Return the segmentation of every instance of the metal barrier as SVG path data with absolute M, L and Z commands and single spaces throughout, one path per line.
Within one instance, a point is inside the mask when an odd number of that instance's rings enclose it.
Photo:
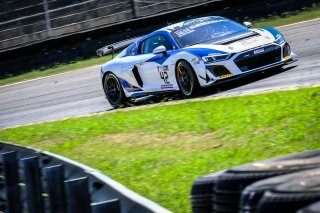
M 55 213 L 103 213 L 107 212 L 114 213 L 149 213 L 154 212 L 165 213 L 169 213 L 170 211 L 135 193 L 98 171 L 84 165 L 63 157 L 47 152 L 35 149 L 0 142 L 0 211 L 7 213 L 46 213 L 50 212 Z
M 96 51 L 97 55 L 101 57 L 102 56 L 112 53 L 113 51 L 120 50 L 125 48 L 140 38 L 142 37 L 134 37 L 136 38 L 127 39 L 122 41 L 107 45 L 107 46 L 100 48 Z

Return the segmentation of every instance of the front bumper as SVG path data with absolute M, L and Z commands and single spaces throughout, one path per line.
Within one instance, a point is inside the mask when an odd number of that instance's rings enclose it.
M 267 45 L 258 47 L 248 50 L 234 54 L 227 60 L 209 64 L 206 64 L 206 82 L 203 86 L 210 86 L 210 85 L 236 79 L 251 73 L 257 72 L 285 65 L 296 61 L 295 54 L 291 52 L 289 44 L 285 43 L 280 45 L 275 43 Z

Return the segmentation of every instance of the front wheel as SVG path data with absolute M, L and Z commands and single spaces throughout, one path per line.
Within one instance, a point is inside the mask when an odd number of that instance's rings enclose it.
M 119 108 L 120 107 L 124 104 L 125 100 L 125 95 L 121 85 L 117 77 L 112 73 L 108 73 L 104 81 L 104 90 L 107 98 L 111 106 L 115 108 Z
M 200 86 L 194 71 L 190 64 L 185 61 L 181 60 L 183 61 L 178 62 L 176 69 L 176 77 L 178 85 L 180 89 L 180 90 L 185 97 L 191 97 L 196 94 L 196 93 Z

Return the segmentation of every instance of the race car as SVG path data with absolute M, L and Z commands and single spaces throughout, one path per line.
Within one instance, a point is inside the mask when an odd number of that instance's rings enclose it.
M 252 24 L 248 22 L 240 24 L 224 17 L 212 16 L 188 20 L 162 28 L 138 39 L 122 51 L 112 60 L 102 65 L 101 70 L 102 85 L 107 99 L 113 107 L 118 107 L 123 105 L 125 101 L 153 94 L 166 93 L 179 90 L 185 97 L 192 97 L 199 89 L 225 81 L 236 79 L 247 74 L 285 65 L 293 61 L 294 54 L 282 34 L 277 30 L 270 27 L 251 29 Z

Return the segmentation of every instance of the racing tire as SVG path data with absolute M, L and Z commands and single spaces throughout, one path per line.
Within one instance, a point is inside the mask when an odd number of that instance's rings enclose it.
M 117 108 L 122 107 L 126 99 L 123 89 L 119 80 L 116 75 L 112 73 L 108 73 L 105 78 L 103 84 L 104 91 L 107 99 L 112 107 Z
M 215 192 L 212 197 L 212 201 L 215 203 L 228 204 L 232 205 L 235 204 L 239 205 L 240 195 L 239 193 L 229 193 L 225 194 L 223 193 L 219 193 Z
M 310 205 L 299 210 L 297 213 L 320 213 L 320 201 L 312 204 L 310 204 Z
M 294 213 L 300 209 L 304 207 L 320 200 L 320 187 L 319 189 L 320 181 L 319 176 L 298 178 L 278 186 L 275 189 L 265 192 L 258 206 L 258 213 L 282 213 L 284 212 L 289 213 Z
M 316 176 L 320 177 L 320 168 L 316 168 L 318 169 L 313 169 L 300 172 L 294 173 L 289 174 L 275 177 L 262 180 L 254 183 L 245 188 L 246 189 L 242 192 L 241 199 L 241 212 L 244 213 L 251 213 L 256 212 L 260 201 L 266 191 L 268 191 L 272 190 L 278 186 L 279 185 L 293 180 L 299 178 L 303 178 Z M 319 209 L 319 213 L 320 213 L 320 207 Z
M 211 212 L 213 211 L 212 207 L 213 207 L 212 203 L 213 189 L 219 175 L 223 174 L 226 171 L 223 171 L 225 170 L 214 173 L 213 173 L 199 177 L 198 179 L 194 181 L 192 186 L 191 193 L 191 202 L 192 212 L 195 213 L 202 213 Z
M 213 212 L 217 212 L 230 213 L 236 213 L 240 212 L 238 210 L 239 208 L 237 204 L 225 204 L 213 203 Z
M 200 87 L 197 77 L 191 65 L 187 62 L 183 60 L 182 60 L 178 62 L 176 68 L 176 77 L 177 83 L 182 94 L 186 97 L 191 97 L 195 95 Z

